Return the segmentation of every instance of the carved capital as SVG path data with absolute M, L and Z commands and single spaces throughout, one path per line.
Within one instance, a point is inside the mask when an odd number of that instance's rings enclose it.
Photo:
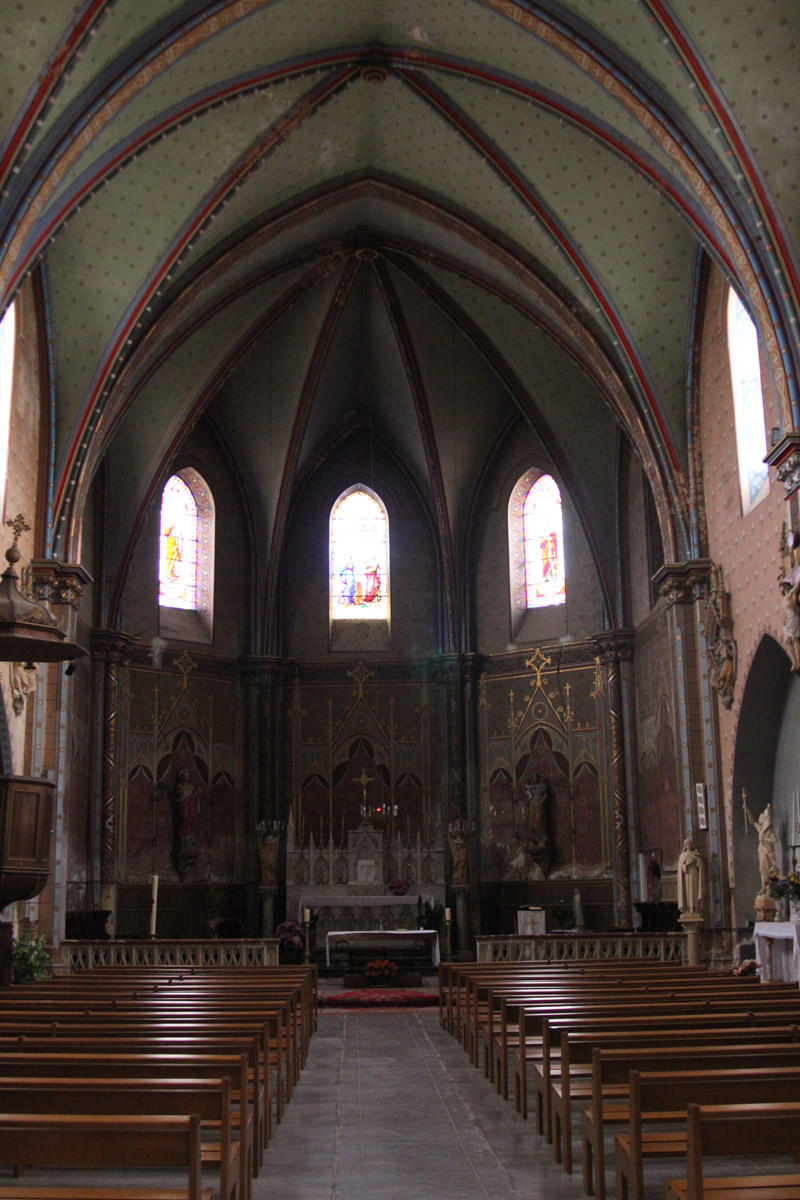
M 784 485 L 787 498 L 800 488 L 800 434 L 793 433 L 783 437 L 779 443 L 771 450 L 764 460 L 769 466 L 775 467 L 778 478 Z
M 132 635 L 112 630 L 93 630 L 91 636 L 91 646 L 93 659 L 126 666 L 132 659 L 136 644 L 136 638 Z
M 254 657 L 241 660 L 240 667 L 242 680 L 245 684 L 257 686 L 264 685 L 271 687 L 277 687 L 283 684 L 291 665 L 290 660 L 274 657 Z
M 612 633 L 604 634 L 594 639 L 594 644 L 596 648 L 596 655 L 599 659 L 601 664 L 620 661 L 632 661 L 634 652 L 634 636 L 632 632 L 627 630 L 622 630 Z
M 679 603 L 690 604 L 706 597 L 713 564 L 710 559 L 695 559 L 680 563 L 666 563 L 653 575 L 653 581 L 660 594 L 667 600 L 668 605 Z
M 80 564 L 65 564 L 53 559 L 32 559 L 30 563 L 30 581 L 32 591 L 37 601 L 63 605 L 67 604 L 77 610 L 85 586 L 93 581 L 91 577 Z

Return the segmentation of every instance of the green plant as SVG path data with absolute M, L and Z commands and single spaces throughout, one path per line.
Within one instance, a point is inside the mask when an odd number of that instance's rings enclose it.
M 50 976 L 52 965 L 50 951 L 46 935 L 28 930 L 23 933 L 19 939 L 15 939 L 12 946 L 12 979 L 14 983 L 27 984 Z

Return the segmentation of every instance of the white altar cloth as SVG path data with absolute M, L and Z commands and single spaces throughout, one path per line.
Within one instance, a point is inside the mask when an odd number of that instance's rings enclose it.
M 337 941 L 345 941 L 366 946 L 373 942 L 377 949 L 382 949 L 391 953 L 392 944 L 397 946 L 410 945 L 422 940 L 430 950 L 433 967 L 438 967 L 440 960 L 438 933 L 433 930 L 355 930 L 353 931 L 331 931 L 326 936 L 326 964 L 330 966 L 331 944 Z
M 762 982 L 779 981 L 800 981 L 800 924 L 793 922 L 758 922 L 754 929 L 754 938 L 757 958 L 761 966 L 760 975 Z
M 334 895 L 330 891 L 317 893 L 310 891 L 299 896 L 297 921 L 302 923 L 304 908 L 316 909 L 321 908 L 367 908 L 390 907 L 417 908 L 419 900 L 418 894 L 405 894 L 401 896 L 391 894 L 353 895 Z M 434 901 L 431 895 L 422 895 L 423 904 L 433 905 Z

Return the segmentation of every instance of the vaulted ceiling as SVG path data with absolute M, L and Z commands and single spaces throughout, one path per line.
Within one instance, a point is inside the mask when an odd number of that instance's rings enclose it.
M 738 288 L 758 320 L 780 405 L 771 422 L 786 431 L 797 425 L 798 120 L 800 11 L 795 0 L 673 0 L 424 0 L 29 0 L 2 6 L 0 89 L 0 295 L 7 304 L 29 272 L 40 272 L 49 325 L 53 426 L 49 552 L 64 559 L 76 554 L 91 481 L 104 463 L 114 518 L 108 548 L 112 575 L 183 438 L 199 419 L 217 431 L 239 473 L 258 544 L 268 547 L 259 584 L 273 588 L 287 514 L 298 485 L 348 430 L 366 426 L 403 463 L 434 516 L 443 557 L 462 544 L 478 481 L 515 421 L 529 421 L 573 494 L 603 577 L 612 580 L 618 565 L 614 520 L 620 430 L 641 459 L 656 497 L 668 559 L 693 555 L 686 407 L 701 257 L 708 254 Z

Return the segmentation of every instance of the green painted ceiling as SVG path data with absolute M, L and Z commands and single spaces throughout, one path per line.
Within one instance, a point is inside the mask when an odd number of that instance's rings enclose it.
M 712 255 L 760 311 L 759 280 L 775 277 L 787 375 L 799 340 L 786 323 L 795 303 L 800 9 L 795 1 L 588 0 L 217 0 L 27 0 L 5 5 L 0 20 L 2 287 L 7 298 L 29 271 L 44 264 L 52 320 L 55 415 L 53 551 L 67 556 L 97 468 L 107 462 L 110 564 L 119 563 L 171 452 L 205 410 L 237 464 L 260 546 L 271 546 L 294 493 L 348 429 L 369 426 L 404 466 L 457 549 L 466 535 L 475 488 L 515 421 L 527 421 L 552 448 L 612 591 L 619 566 L 613 521 L 619 429 L 645 465 L 661 512 L 669 556 L 690 556 L 685 364 L 699 251 Z

